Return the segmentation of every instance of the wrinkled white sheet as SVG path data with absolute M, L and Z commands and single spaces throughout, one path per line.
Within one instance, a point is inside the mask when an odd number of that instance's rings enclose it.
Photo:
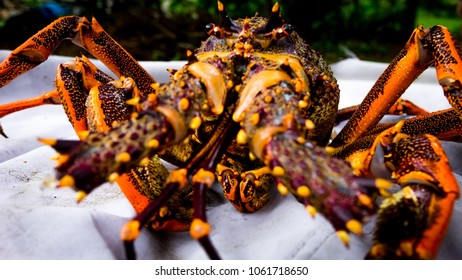
M 54 151 L 38 142 L 37 137 L 76 138 L 61 106 L 47 105 L 6 116 L 0 121 L 9 139 L 0 138 L 0 259 L 119 259 L 124 257 L 122 243 L 119 239 L 120 227 L 135 213 L 115 184 L 106 184 L 93 192 L 79 204 L 74 201 L 75 193 L 69 189 L 55 189 L 49 186 L 53 184 L 54 162 L 50 159 Z M 219 189 L 217 189 L 216 202 L 208 206 L 208 219 L 212 226 L 211 239 L 223 258 L 228 259 L 362 259 L 370 244 L 371 225 L 366 226 L 366 235 L 362 238 L 352 236 L 349 249 L 342 245 L 332 228 L 319 214 L 312 219 L 292 196 L 282 197 L 275 192 L 268 206 L 258 212 L 251 214 L 238 213 L 229 203 L 221 198 Z M 189 233 L 151 233 L 145 229 L 136 243 L 139 259 L 203 259 L 207 258 L 201 246 L 189 237 Z M 353 105 L 359 102 L 386 65 L 381 63 L 367 62 L 354 59 L 348 59 L 332 65 L 342 91 L 341 107 Z M 55 70 L 58 64 L 72 58 L 52 56 L 47 62 L 0 89 L 0 104 L 36 95 L 52 89 Z M 430 68 L 404 95 L 426 109 L 433 110 L 449 107 L 436 81 L 434 70 Z M 458 238 L 462 232 L 462 205 L 458 200 L 449 230 L 439 255 L 440 259 L 462 259 L 462 245 Z M 167 68 L 178 69 L 183 62 L 167 63 L 144 62 L 143 64 L 159 81 L 168 79 Z M 460 155 L 462 151 L 459 144 L 445 143 L 457 178 L 461 181 Z M 0 51 L 0 60 L 4 59 L 8 52 Z

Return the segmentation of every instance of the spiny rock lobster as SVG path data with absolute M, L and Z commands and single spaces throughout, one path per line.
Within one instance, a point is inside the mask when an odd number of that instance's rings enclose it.
M 450 217 L 455 199 L 459 196 L 459 189 L 438 138 L 449 139 L 460 135 L 460 57 L 458 49 L 447 29 L 441 26 L 416 28 L 407 44 L 379 79 L 360 106 L 338 111 L 339 88 L 327 63 L 283 20 L 276 2 L 268 19 L 258 16 L 234 20 L 229 17 L 222 3 L 218 2 L 221 22 L 205 26 L 209 36 L 196 51 L 188 51 L 188 61 L 183 68 L 171 71 L 171 80 L 161 85 L 152 77 L 92 19 L 70 16 L 56 20 L 13 51 L 0 65 L 0 87 L 44 61 L 62 40 L 67 39 L 87 50 L 120 78 L 115 79 L 97 69 L 89 59 L 82 57 L 59 66 L 55 83 L 57 89 L 35 98 L 1 105 L 1 116 L 30 107 L 45 104 L 61 104 L 80 140 L 40 139 L 58 152 L 56 170 L 59 186 L 77 189 L 78 202 L 106 181 L 117 182 L 138 214 L 123 227 L 121 234 L 129 258 L 135 258 L 134 242 L 144 225 L 156 230 L 179 231 L 188 230 L 212 259 L 221 258 L 209 237 L 211 227 L 206 218 L 207 190 L 217 181 L 221 183 L 224 195 L 239 212 L 254 212 L 266 205 L 273 185 L 283 195 L 292 194 L 312 216 L 319 212 L 332 224 L 342 242 L 348 246 L 350 233 L 362 235 L 363 225 L 374 214 L 378 215 L 374 244 L 366 258 L 435 258 Z M 431 114 L 398 97 L 432 63 L 436 68 L 439 81 L 453 109 Z M 404 113 L 420 116 L 395 123 L 377 124 L 386 113 Z M 349 123 L 331 140 L 332 129 L 336 121 L 347 118 Z M 177 167 L 168 171 L 163 162 L 173 163 Z

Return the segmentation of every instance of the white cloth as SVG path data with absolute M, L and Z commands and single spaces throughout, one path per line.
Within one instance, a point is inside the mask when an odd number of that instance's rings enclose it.
M 50 158 L 55 152 L 37 141 L 37 137 L 48 138 L 76 138 L 61 106 L 47 105 L 8 115 L 0 120 L 8 139 L 0 138 L 0 259 L 114 259 L 124 258 L 123 246 L 119 238 L 121 226 L 134 215 L 133 210 L 116 185 L 107 183 L 90 194 L 79 205 L 75 201 L 75 193 L 69 189 L 56 189 L 48 186 L 53 185 L 55 163 Z M 340 242 L 331 226 L 320 214 L 312 219 L 292 196 L 282 197 L 275 192 L 269 204 L 257 213 L 249 214 L 238 213 L 224 198 L 208 206 L 207 217 L 212 227 L 211 240 L 224 259 L 362 259 L 368 250 L 373 224 L 366 225 L 366 234 L 363 238 L 352 236 L 348 249 Z M 143 230 L 140 238 L 135 241 L 139 259 L 207 259 L 206 254 L 197 242 L 191 239 L 188 233 L 153 233 Z M 332 65 L 341 88 L 341 107 L 358 104 L 385 67 L 383 63 L 366 62 L 355 59 L 348 59 Z M 53 88 L 54 74 L 58 64 L 73 58 L 52 56 L 43 64 L 0 89 L 0 104 L 40 94 Z M 424 73 L 404 96 L 430 111 L 449 107 L 436 80 L 434 70 L 430 69 Z M 460 199 L 456 205 L 450 227 L 439 255 L 443 259 L 462 259 L 462 246 L 458 239 L 462 230 L 462 209 Z M 165 68 L 179 69 L 183 62 L 142 62 L 143 66 L 159 81 L 165 81 L 169 75 Z M 450 159 L 459 182 L 461 181 L 460 154 L 462 150 L 459 144 L 447 143 Z M 8 51 L 0 51 L 0 61 L 6 57 Z

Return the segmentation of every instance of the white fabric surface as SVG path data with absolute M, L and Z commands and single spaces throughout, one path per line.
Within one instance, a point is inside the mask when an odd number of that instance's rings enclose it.
M 106 184 L 94 191 L 78 205 L 75 201 L 75 194 L 71 189 L 52 189 L 55 163 L 50 159 L 54 151 L 38 142 L 37 137 L 76 138 L 61 106 L 48 105 L 5 116 L 0 121 L 9 139 L 0 138 L 0 259 L 118 259 L 124 257 L 122 243 L 119 239 L 120 227 L 135 213 L 115 184 Z M 330 225 L 318 214 L 313 220 L 292 196 L 282 197 L 275 192 L 269 204 L 257 213 L 243 214 L 236 211 L 227 201 L 220 199 L 208 208 L 208 219 L 212 226 L 211 240 L 223 258 L 228 259 L 362 259 L 368 250 L 372 223 L 365 226 L 366 234 L 363 238 L 352 236 L 349 248 L 343 246 Z M 145 229 L 135 244 L 140 259 L 207 259 L 206 254 L 197 242 L 191 239 L 188 233 L 151 233 Z M 332 65 L 342 90 L 341 107 L 359 103 L 386 65 L 381 63 L 367 62 L 354 59 L 348 59 Z M 47 62 L 17 79 L 0 90 L 0 104 L 36 95 L 52 89 L 55 70 L 58 64 L 73 58 L 52 56 Z M 404 95 L 426 109 L 433 110 L 449 107 L 436 81 L 434 70 L 430 68 Z M 458 238 L 462 232 L 461 214 L 462 206 L 458 200 L 448 233 L 438 256 L 442 259 L 462 259 L 462 246 Z M 179 69 L 183 62 L 167 63 L 142 62 L 143 66 L 159 81 L 168 79 L 167 68 Z M 460 144 L 446 143 L 457 178 L 461 182 L 460 154 Z M 8 52 L 0 50 L 0 60 L 4 59 Z

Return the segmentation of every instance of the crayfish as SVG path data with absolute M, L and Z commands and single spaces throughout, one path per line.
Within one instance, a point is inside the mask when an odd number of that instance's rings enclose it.
M 106 65 L 118 78 L 103 73 L 85 56 L 58 66 L 54 90 L 35 98 L 1 105 L 1 116 L 30 107 L 45 104 L 61 104 L 80 140 L 39 139 L 58 152 L 56 172 L 59 187 L 73 187 L 77 192 L 77 202 L 105 182 L 117 182 L 137 213 L 120 231 L 128 258 L 136 258 L 134 243 L 143 227 L 168 231 L 189 231 L 212 259 L 221 258 L 210 237 L 211 227 L 206 218 L 207 191 L 217 182 L 221 184 L 224 197 L 240 212 L 255 212 L 267 205 L 271 188 L 276 188 L 282 196 L 293 195 L 311 216 L 320 214 L 330 222 L 342 242 L 348 246 L 350 233 L 362 236 L 364 224 L 374 215 L 378 215 L 373 244 L 366 258 L 435 258 L 447 227 L 459 189 L 439 140 L 461 136 L 461 60 L 458 47 L 445 27 L 416 28 L 404 48 L 385 71 L 360 105 L 338 111 L 339 88 L 331 70 L 320 54 L 311 48 L 282 17 L 277 2 L 273 7 L 269 18 L 258 16 L 234 20 L 229 17 L 222 3 L 217 2 L 221 18 L 219 24 L 206 25 L 208 37 L 196 51 L 187 50 L 188 61 L 182 69 L 170 70 L 171 80 L 160 85 L 118 44 L 102 28 L 97 21 L 75 16 L 62 17 L 40 31 L 12 52 L 0 65 L 0 87 L 45 61 L 62 40 L 71 40 Z M 400 97 L 405 90 L 426 68 L 433 65 L 436 69 L 438 80 L 453 108 L 430 114 Z M 383 115 L 405 113 L 416 117 L 393 123 L 379 123 Z M 341 119 L 349 119 L 344 128 L 332 139 L 332 128 Z M 164 162 L 172 163 L 176 168 L 167 169 Z

